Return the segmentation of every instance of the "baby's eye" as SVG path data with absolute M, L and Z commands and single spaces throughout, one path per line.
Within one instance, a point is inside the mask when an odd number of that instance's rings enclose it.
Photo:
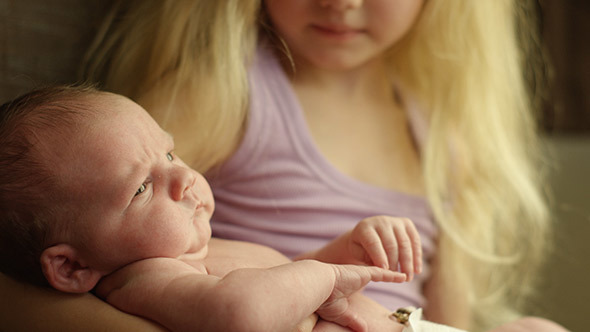
M 137 196 L 141 194 L 147 189 L 147 185 L 146 183 L 142 183 L 142 184 L 136 192 L 134 196 Z
M 172 153 L 170 152 L 169 151 L 166 155 L 166 156 L 169 161 L 173 161 L 174 159 L 174 157 Z

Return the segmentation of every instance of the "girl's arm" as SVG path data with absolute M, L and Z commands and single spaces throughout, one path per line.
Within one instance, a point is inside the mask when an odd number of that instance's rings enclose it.
M 425 283 L 424 293 L 428 304 L 425 310 L 425 319 L 438 323 L 448 325 L 467 330 L 471 328 L 471 322 L 472 318 L 471 311 L 468 301 L 467 288 L 467 282 L 463 280 L 461 275 L 450 276 L 445 274 L 443 269 L 440 268 L 442 262 L 439 255 L 435 255 L 431 263 L 431 271 L 429 280 Z
M 120 270 L 100 283 L 97 289 L 98 294 L 114 305 L 130 313 L 151 318 L 173 331 L 201 331 L 289 331 L 315 311 L 323 318 L 358 331 L 366 331 L 366 323 L 349 303 L 347 298 L 371 281 L 401 282 L 405 280 L 405 275 L 374 267 L 333 265 L 312 261 L 303 261 L 281 265 L 267 269 L 240 269 L 232 271 L 222 278 L 201 273 L 191 266 L 177 259 L 155 258 L 136 262 Z
M 93 332 L 116 331 L 125 332 L 129 331 L 162 332 L 167 330 L 152 322 L 120 311 L 90 294 L 76 295 L 66 294 L 47 288 L 41 288 L 18 282 L 0 273 L 0 331 L 42 331 L 71 332 L 84 331 Z

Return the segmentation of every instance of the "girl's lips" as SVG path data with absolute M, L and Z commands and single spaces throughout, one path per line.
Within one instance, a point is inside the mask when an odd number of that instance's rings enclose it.
M 325 36 L 339 38 L 350 38 L 362 34 L 363 30 L 349 27 L 345 26 L 332 26 L 312 25 L 312 28 L 316 31 Z

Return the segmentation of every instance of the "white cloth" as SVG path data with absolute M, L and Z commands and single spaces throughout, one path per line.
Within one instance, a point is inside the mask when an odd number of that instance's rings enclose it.
M 403 330 L 402 332 L 468 332 L 463 330 L 444 325 L 438 324 L 424 320 L 422 320 L 422 309 L 417 309 L 412 312 L 409 317 L 408 324 Z

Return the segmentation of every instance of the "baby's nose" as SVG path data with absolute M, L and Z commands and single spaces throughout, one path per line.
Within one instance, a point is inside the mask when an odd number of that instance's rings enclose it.
M 172 178 L 171 191 L 171 195 L 173 199 L 178 201 L 183 199 L 191 190 L 194 185 L 196 179 L 192 172 L 187 168 L 178 166 L 173 171 Z

